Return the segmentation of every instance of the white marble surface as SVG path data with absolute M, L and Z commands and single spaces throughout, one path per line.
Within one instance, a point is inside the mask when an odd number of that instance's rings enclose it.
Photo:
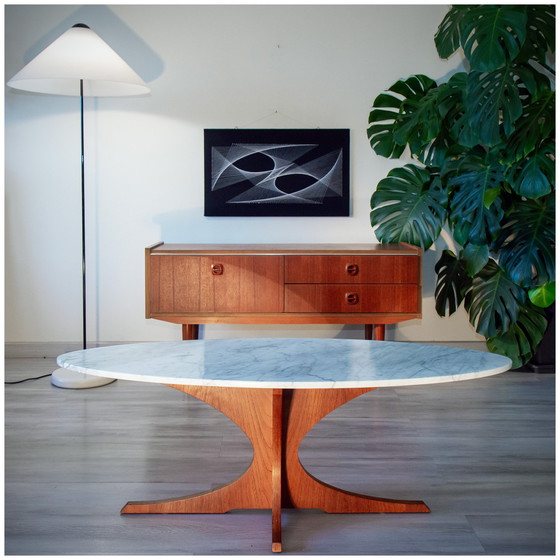
M 66 353 L 58 357 L 57 362 L 63 368 L 89 374 L 126 380 L 175 384 L 267 388 L 304 388 L 383 387 L 451 382 L 493 375 L 509 370 L 512 362 L 505 357 L 489 353 L 453 347 L 399 342 L 334 339 L 233 339 L 140 343 L 97 348 Z

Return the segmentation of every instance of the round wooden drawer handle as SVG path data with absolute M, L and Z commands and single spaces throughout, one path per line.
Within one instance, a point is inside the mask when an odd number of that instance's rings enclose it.
M 359 300 L 359 294 L 357 293 L 346 293 L 345 295 L 345 299 L 347 303 L 351 305 L 355 305 L 358 304 Z
M 222 264 L 213 264 L 212 263 L 211 268 L 212 275 L 221 275 L 223 274 L 224 268 Z
M 356 264 L 350 264 L 346 265 L 346 270 L 347 274 L 351 276 L 355 276 L 358 275 L 359 271 L 359 266 Z

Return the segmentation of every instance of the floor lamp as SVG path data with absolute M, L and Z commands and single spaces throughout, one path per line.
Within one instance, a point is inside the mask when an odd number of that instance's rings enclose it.
M 57 95 L 76 96 L 80 98 L 81 185 L 82 249 L 82 297 L 83 349 L 87 348 L 86 247 L 84 128 L 84 97 L 113 97 L 143 95 L 149 93 L 149 88 L 139 76 L 133 71 L 123 59 L 86 25 L 81 23 L 73 26 L 47 47 L 33 59 L 7 83 L 11 88 L 33 92 Z M 54 371 L 51 377 L 52 384 L 59 387 L 77 389 L 96 387 L 110 383 L 115 380 L 76 373 L 61 368 Z

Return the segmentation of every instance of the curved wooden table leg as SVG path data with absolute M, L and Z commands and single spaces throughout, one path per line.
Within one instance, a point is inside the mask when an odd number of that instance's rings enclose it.
M 246 433 L 253 446 L 254 456 L 249 468 L 236 480 L 220 488 L 197 494 L 162 500 L 128 502 L 120 512 L 125 514 L 166 513 L 224 513 L 233 509 L 272 509 L 272 552 L 282 551 L 281 508 L 297 508 L 320 509 L 330 513 L 415 512 L 430 512 L 422 501 L 405 501 L 373 497 L 343 490 L 322 482 L 306 471 L 299 460 L 298 452 L 301 441 L 313 426 L 330 412 L 354 398 L 372 390 L 371 388 L 329 389 L 260 389 L 170 385 L 209 404 L 233 420 Z
M 352 399 L 371 390 L 367 389 L 313 389 L 285 390 L 284 411 L 284 430 L 286 434 L 285 447 L 285 480 L 284 507 L 306 508 L 310 509 L 317 508 L 330 513 L 366 513 L 381 512 L 385 513 L 430 512 L 429 508 L 422 501 L 396 500 L 369 496 L 346 491 L 322 482 L 306 471 L 299 460 L 298 451 L 302 439 L 316 423 L 330 412 Z
M 272 501 L 271 505 L 272 513 L 272 552 L 282 552 L 282 535 L 281 518 L 283 503 L 284 485 L 284 455 L 283 406 L 283 389 L 274 389 L 272 395 L 272 408 L 273 428 L 272 451 Z
M 224 486 L 202 493 L 161 500 L 137 502 L 128 502 L 122 509 L 120 513 L 224 513 L 232 509 L 270 509 L 272 488 L 270 457 L 272 430 L 271 408 L 272 404 L 271 390 L 240 388 L 228 388 L 195 386 L 169 385 L 172 387 L 200 399 L 229 417 L 246 433 L 254 448 L 253 460 L 249 467 L 239 478 Z

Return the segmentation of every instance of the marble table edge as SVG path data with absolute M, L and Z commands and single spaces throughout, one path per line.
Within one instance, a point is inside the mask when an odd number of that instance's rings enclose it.
M 169 385 L 183 385 L 200 386 L 275 389 L 324 389 L 355 388 L 373 388 L 427 385 L 472 380 L 492 376 L 509 370 L 510 366 L 490 369 L 482 372 L 473 372 L 421 378 L 373 380 L 357 381 L 276 381 L 272 382 L 262 381 L 227 380 L 187 378 L 141 375 L 111 371 L 106 371 L 80 367 L 60 360 L 58 366 L 79 373 L 102 377 L 107 377 L 121 380 Z

